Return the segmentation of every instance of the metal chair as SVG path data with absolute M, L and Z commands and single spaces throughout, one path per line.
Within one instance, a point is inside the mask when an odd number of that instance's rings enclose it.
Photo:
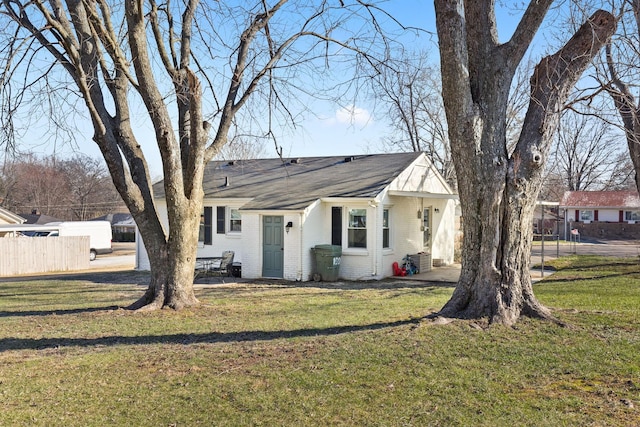
M 201 277 L 212 275 L 222 276 L 224 275 L 231 276 L 231 267 L 233 263 L 234 255 L 234 251 L 224 251 L 221 257 L 202 257 L 196 259 L 195 274 L 194 279 Z
M 234 255 L 234 251 L 225 251 L 220 258 L 215 260 L 212 265 L 210 271 L 212 274 L 221 276 L 224 275 L 231 276 L 231 268 L 230 268 L 233 263 Z

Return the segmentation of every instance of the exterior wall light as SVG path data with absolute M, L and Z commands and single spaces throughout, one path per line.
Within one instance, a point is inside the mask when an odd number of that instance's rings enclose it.
M 285 229 L 287 234 L 288 234 L 290 230 L 293 226 L 293 225 L 292 221 L 290 221 L 286 224 Z

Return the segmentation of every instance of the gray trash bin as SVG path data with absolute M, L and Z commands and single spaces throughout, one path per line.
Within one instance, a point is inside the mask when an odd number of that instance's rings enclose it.
M 326 245 L 317 245 L 312 249 L 315 255 L 316 267 L 316 272 L 313 277 L 315 281 L 336 281 L 339 276 L 339 271 L 341 260 L 341 256 L 342 250 L 341 246 L 324 244 Z

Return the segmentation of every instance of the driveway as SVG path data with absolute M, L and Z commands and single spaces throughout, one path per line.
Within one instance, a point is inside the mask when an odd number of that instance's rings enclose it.
M 565 256 L 574 254 L 583 255 L 592 255 L 618 257 L 636 257 L 640 256 L 640 241 L 634 240 L 592 240 L 584 240 L 579 243 L 570 243 L 562 241 L 558 242 L 545 242 L 544 249 L 544 260 L 554 259 L 560 256 Z M 542 246 L 540 242 L 535 242 L 532 248 L 532 264 L 539 264 L 543 257 Z
M 112 245 L 113 250 L 112 254 L 98 255 L 95 260 L 90 262 L 89 270 L 93 271 L 101 271 L 130 270 L 135 268 L 135 243 L 121 243 L 115 242 Z

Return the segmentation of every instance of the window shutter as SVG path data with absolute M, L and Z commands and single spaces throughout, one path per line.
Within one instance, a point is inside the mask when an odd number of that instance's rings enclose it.
M 217 209 L 217 234 L 225 234 L 225 217 L 226 207 L 222 206 L 218 206 Z
M 598 218 L 598 210 L 594 210 L 594 221 L 598 222 L 596 221 L 600 220 Z
M 331 244 L 341 246 L 342 244 L 342 207 L 332 207 L 332 217 L 331 240 Z
M 580 212 L 577 208 L 575 211 L 575 220 L 577 223 L 580 219 Z
M 212 245 L 212 207 L 208 207 L 204 207 L 204 245 Z
M 619 212 L 619 222 L 624 222 L 624 212 L 625 211 L 621 210 Z

